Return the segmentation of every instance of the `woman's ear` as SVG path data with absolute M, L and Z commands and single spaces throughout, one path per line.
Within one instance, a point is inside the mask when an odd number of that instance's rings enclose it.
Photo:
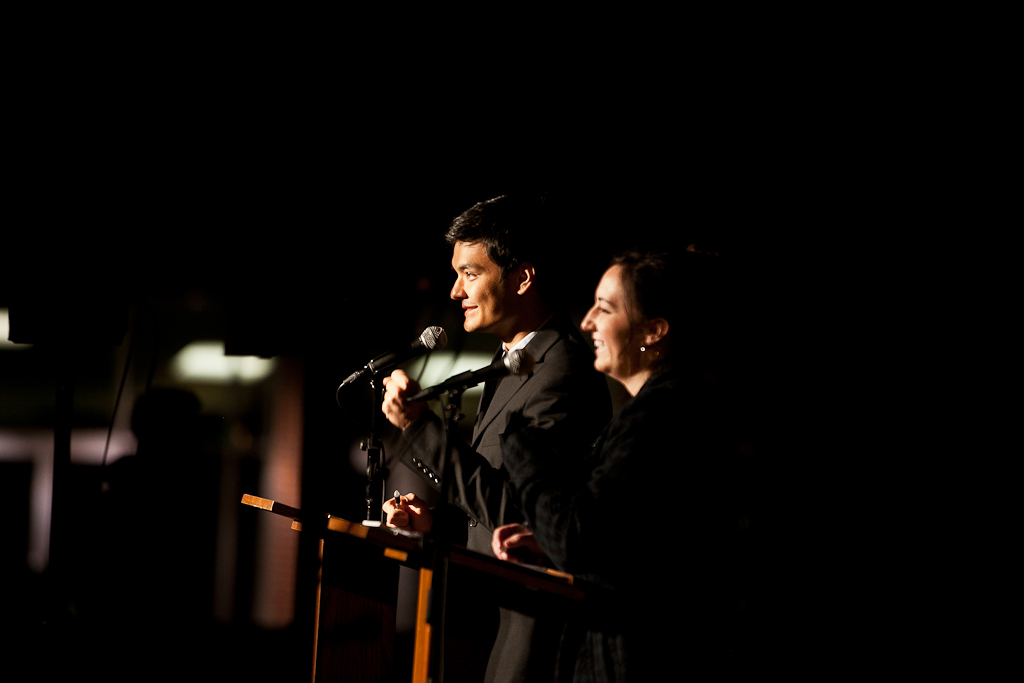
M 667 320 L 662 318 L 656 318 L 647 321 L 646 325 L 647 329 L 645 337 L 645 346 L 651 346 L 662 340 L 669 333 L 669 324 Z
M 535 269 L 531 262 L 523 262 L 517 269 L 518 285 L 517 290 L 517 294 L 521 295 L 525 294 L 535 281 Z

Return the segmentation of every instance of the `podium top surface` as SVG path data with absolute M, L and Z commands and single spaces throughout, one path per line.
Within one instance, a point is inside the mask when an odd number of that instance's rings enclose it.
M 317 515 L 306 513 L 299 509 L 279 502 L 244 493 L 241 502 L 243 504 L 293 519 L 293 528 L 300 530 L 307 526 L 314 525 L 317 532 L 325 530 L 376 542 L 380 544 L 408 549 L 418 546 L 424 538 L 422 534 L 401 529 L 382 526 L 379 522 L 355 522 L 329 514 Z
M 383 526 L 378 522 L 355 522 L 331 515 L 314 515 L 303 513 L 300 509 L 261 497 L 245 494 L 242 498 L 242 504 L 293 519 L 292 527 L 300 530 L 316 524 L 316 530 L 329 539 L 329 532 L 357 538 L 390 549 L 411 553 L 401 558 L 411 566 L 418 566 L 421 561 L 418 551 L 422 550 L 424 537 L 421 533 Z M 582 599 L 583 591 L 575 583 L 573 575 L 545 567 L 508 562 L 459 546 L 452 546 L 449 550 L 450 561 L 496 577 L 514 581 L 535 589 L 559 594 L 574 599 Z
M 241 501 L 242 504 L 276 513 L 296 520 L 301 520 L 302 515 L 301 510 L 269 499 L 263 498 L 248 494 L 244 494 Z

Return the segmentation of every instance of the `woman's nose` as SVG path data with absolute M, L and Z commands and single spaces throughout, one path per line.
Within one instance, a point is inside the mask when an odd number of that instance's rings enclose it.
M 593 307 L 587 311 L 587 312 L 581 324 L 581 330 L 586 331 L 593 331 L 594 327 L 591 318 Z

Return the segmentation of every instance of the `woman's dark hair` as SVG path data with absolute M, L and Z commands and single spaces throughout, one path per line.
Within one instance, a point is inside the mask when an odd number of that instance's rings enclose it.
M 610 264 L 621 266 L 620 277 L 631 321 L 662 318 L 669 322 L 670 332 L 665 341 L 666 348 L 674 347 L 674 353 L 684 353 L 688 356 L 699 355 L 710 359 L 725 332 L 722 322 L 727 316 L 724 280 L 721 259 L 718 254 L 701 250 L 692 245 L 680 254 L 652 252 L 628 251 L 615 257 Z
M 666 253 L 659 254 L 628 251 L 613 258 L 611 264 L 621 266 L 620 277 L 631 322 L 646 319 L 664 318 L 672 324 L 675 317 L 671 308 L 671 299 L 676 293 L 672 281 L 672 272 L 670 256 Z

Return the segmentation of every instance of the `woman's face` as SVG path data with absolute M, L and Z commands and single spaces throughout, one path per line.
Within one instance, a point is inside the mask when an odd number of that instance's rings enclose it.
M 595 292 L 595 301 L 582 322 L 581 329 L 591 333 L 595 348 L 595 369 L 626 385 L 641 372 L 640 359 L 643 340 L 641 332 L 631 324 L 621 280 L 621 266 L 613 265 L 603 275 Z

